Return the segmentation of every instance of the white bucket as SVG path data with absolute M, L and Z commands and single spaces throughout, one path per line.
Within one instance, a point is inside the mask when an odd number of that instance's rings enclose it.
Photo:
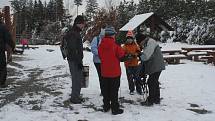
M 82 84 L 82 86 L 81 84 L 82 88 L 87 88 L 89 84 L 89 66 L 84 66 L 82 72 L 83 70 L 83 74 L 84 80 L 83 78 Z

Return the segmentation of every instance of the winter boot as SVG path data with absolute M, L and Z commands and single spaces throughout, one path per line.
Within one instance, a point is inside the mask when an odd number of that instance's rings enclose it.
M 83 101 L 79 98 L 70 98 L 70 102 L 74 104 L 81 104 L 82 102 Z
M 152 106 L 153 104 L 153 102 L 148 99 L 150 98 L 147 98 L 146 101 L 142 102 L 141 103 L 142 106 Z
M 0 82 L 0 88 L 6 88 L 7 86 L 5 82 Z
M 116 115 L 121 114 L 125 111 L 124 110 L 119 108 L 115 110 L 112 110 L 112 115 Z
M 129 95 L 130 93 L 130 95 L 134 95 L 134 91 L 130 91 Z
M 106 105 L 104 106 L 103 104 L 103 110 L 104 112 L 108 112 L 110 109 L 110 105 Z

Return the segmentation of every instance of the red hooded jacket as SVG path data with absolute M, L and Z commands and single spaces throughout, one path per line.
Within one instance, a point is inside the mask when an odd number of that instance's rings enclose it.
M 104 77 L 113 78 L 117 77 L 121 75 L 120 60 L 125 54 L 124 50 L 118 45 L 115 43 L 115 39 L 112 37 L 104 37 L 101 42 L 99 46 L 98 51 L 101 62 L 101 75 Z

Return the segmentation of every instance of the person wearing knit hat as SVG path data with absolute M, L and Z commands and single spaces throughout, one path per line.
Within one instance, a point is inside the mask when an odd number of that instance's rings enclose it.
M 72 91 L 70 101 L 75 104 L 80 104 L 83 100 L 80 96 L 82 79 L 83 80 L 84 80 L 83 71 L 82 73 L 83 65 L 83 46 L 81 34 L 80 34 L 83 29 L 85 26 L 85 20 L 83 16 L 79 15 L 75 18 L 73 25 L 65 35 L 64 38 L 66 44 L 65 46 L 67 53 L 66 57 L 68 61 L 69 66 L 71 75 L 72 75 Z
M 133 32 L 130 30 L 129 30 L 126 35 L 126 39 L 125 43 L 130 44 L 134 42 L 135 40 Z
M 102 86 L 103 104 L 103 110 L 104 112 L 108 112 L 111 109 L 113 115 L 121 114 L 123 113 L 123 109 L 120 109 L 118 98 L 118 93 L 120 85 L 121 70 L 120 66 L 120 62 L 121 58 L 123 58 L 125 54 L 124 50 L 118 45 L 117 44 L 115 40 L 115 36 L 116 32 L 114 28 L 110 26 L 109 26 L 105 28 L 105 35 L 102 39 L 100 44 L 99 45 L 98 50 L 98 54 L 101 61 L 101 69 L 102 83 L 104 83 L 100 86 Z
M 105 36 L 112 36 L 116 34 L 116 32 L 113 26 L 107 26 L 105 29 Z
M 139 33 L 135 35 L 136 41 L 139 45 L 145 38 L 146 40 L 146 37 L 148 37 L 143 34 Z
M 124 49 L 128 58 L 130 58 L 130 59 L 125 61 L 124 63 L 125 63 L 126 72 L 128 83 L 129 88 L 130 92 L 130 95 L 133 95 L 135 90 L 135 86 L 136 88 L 136 92 L 141 95 L 142 93 L 141 82 L 140 84 L 141 80 L 138 72 L 139 68 L 139 65 L 138 60 L 139 62 L 138 56 L 140 52 L 140 49 L 138 45 L 135 41 L 135 39 L 132 31 L 128 31 L 128 33 L 126 35 L 126 41 L 122 48 Z
M 127 38 L 129 37 L 134 38 L 134 34 L 133 34 L 132 30 L 129 30 L 126 35 L 126 39 Z

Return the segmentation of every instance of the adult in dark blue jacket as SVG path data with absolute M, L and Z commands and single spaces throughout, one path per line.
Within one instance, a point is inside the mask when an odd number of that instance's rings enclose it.
M 72 78 L 72 92 L 70 101 L 75 104 L 80 104 L 82 101 L 81 97 L 80 99 L 81 83 L 84 77 L 83 76 L 82 68 L 83 68 L 82 60 L 83 58 L 83 47 L 82 38 L 80 33 L 83 29 L 85 26 L 85 21 L 83 16 L 80 15 L 75 18 L 73 26 L 69 29 L 70 30 L 66 33 L 65 38 L 67 45 L 67 53 L 68 51 L 67 58 Z
M 6 83 L 5 85 L 7 75 L 6 60 L 5 52 L 6 50 L 6 45 L 8 45 L 13 49 L 14 49 L 15 45 L 13 41 L 9 31 L 8 31 L 6 27 L 0 19 L 0 86 L 1 88 L 6 87 Z

